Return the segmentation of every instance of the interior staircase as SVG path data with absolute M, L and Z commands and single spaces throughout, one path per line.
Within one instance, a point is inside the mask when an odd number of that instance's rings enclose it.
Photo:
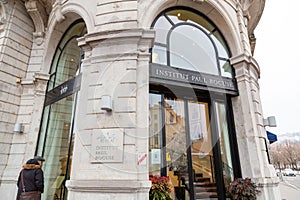
M 210 178 L 203 177 L 203 174 L 198 173 L 200 174 L 194 174 L 194 200 L 204 200 L 202 199 L 210 200 L 214 200 L 218 199 L 216 183 L 213 183 Z M 181 178 L 183 184 L 188 191 L 189 189 L 189 183 L 188 174 L 184 174 L 186 175 L 182 175 Z M 184 200 L 182 199 L 177 199 L 180 200 Z

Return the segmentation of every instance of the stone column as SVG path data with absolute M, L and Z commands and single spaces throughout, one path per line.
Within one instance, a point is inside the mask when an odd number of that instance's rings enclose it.
M 281 199 L 278 186 L 279 181 L 275 174 L 275 171 L 272 165 L 268 162 L 267 151 L 265 143 L 267 139 L 266 131 L 263 125 L 263 116 L 259 92 L 259 87 L 258 80 L 260 72 L 259 66 L 252 56 L 248 56 L 244 54 L 231 58 L 231 63 L 235 69 L 239 93 L 239 96 L 232 99 L 238 146 L 243 178 L 249 177 L 253 179 L 256 183 L 260 185 L 261 192 L 259 195 L 258 199 L 272 199 L 277 200 Z
M 101 32 L 87 35 L 79 40 L 79 45 L 86 51 L 82 66 L 82 76 L 81 89 L 78 96 L 75 130 L 75 139 L 71 175 L 70 179 L 66 184 L 69 191 L 69 199 L 112 199 L 125 200 L 129 199 L 144 200 L 148 199 L 148 194 L 151 184 L 148 178 L 148 168 L 147 164 L 148 152 L 148 129 L 149 61 L 150 55 L 148 51 L 152 44 L 154 32 L 149 30 L 139 29 L 131 29 L 133 30 Z M 112 105 L 111 110 L 102 110 L 102 96 L 110 96 Z

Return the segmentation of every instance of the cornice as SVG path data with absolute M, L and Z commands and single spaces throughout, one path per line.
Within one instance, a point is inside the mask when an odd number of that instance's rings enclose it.
M 254 58 L 253 56 L 248 55 L 244 54 L 240 54 L 240 55 L 235 56 L 231 58 L 230 57 L 230 62 L 233 67 L 236 67 L 240 65 L 238 64 L 246 64 L 246 66 L 248 66 L 252 68 L 255 73 L 256 73 L 258 78 L 260 77 L 260 68 L 257 62 Z M 241 65 L 239 66 L 243 67 L 245 66 Z
M 78 45 L 82 47 L 88 44 L 92 46 L 94 42 L 96 46 L 97 45 L 99 44 L 99 41 L 105 41 L 108 43 L 117 43 L 121 40 L 124 42 L 129 43 L 133 40 L 139 38 L 147 39 L 152 40 L 154 39 L 155 33 L 152 29 L 148 29 L 136 28 L 138 29 L 119 30 L 98 32 L 87 34 L 83 37 L 78 39 Z

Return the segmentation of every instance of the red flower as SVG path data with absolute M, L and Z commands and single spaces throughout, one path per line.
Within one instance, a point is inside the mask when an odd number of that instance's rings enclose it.
M 165 176 L 161 176 L 155 175 L 154 177 L 151 173 L 149 176 L 149 180 L 151 180 L 152 184 L 149 195 L 150 199 L 151 200 L 158 199 L 162 199 L 171 200 L 170 193 L 172 190 L 173 192 L 173 188 L 172 184 L 169 183 L 169 177 Z

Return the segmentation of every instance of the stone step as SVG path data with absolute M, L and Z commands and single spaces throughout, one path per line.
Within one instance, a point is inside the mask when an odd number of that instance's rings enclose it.
M 193 181 L 198 182 L 210 182 L 210 178 L 200 177 L 195 177 L 195 180 Z
M 216 187 L 216 183 L 208 182 L 194 182 L 194 186 L 197 187 Z
M 204 193 L 195 193 L 195 199 L 205 199 L 218 198 L 218 196 L 216 192 L 208 192 L 210 193 L 206 192 L 202 192 Z
M 195 193 L 202 192 L 217 192 L 217 190 L 216 186 L 211 186 L 213 187 L 195 187 Z

